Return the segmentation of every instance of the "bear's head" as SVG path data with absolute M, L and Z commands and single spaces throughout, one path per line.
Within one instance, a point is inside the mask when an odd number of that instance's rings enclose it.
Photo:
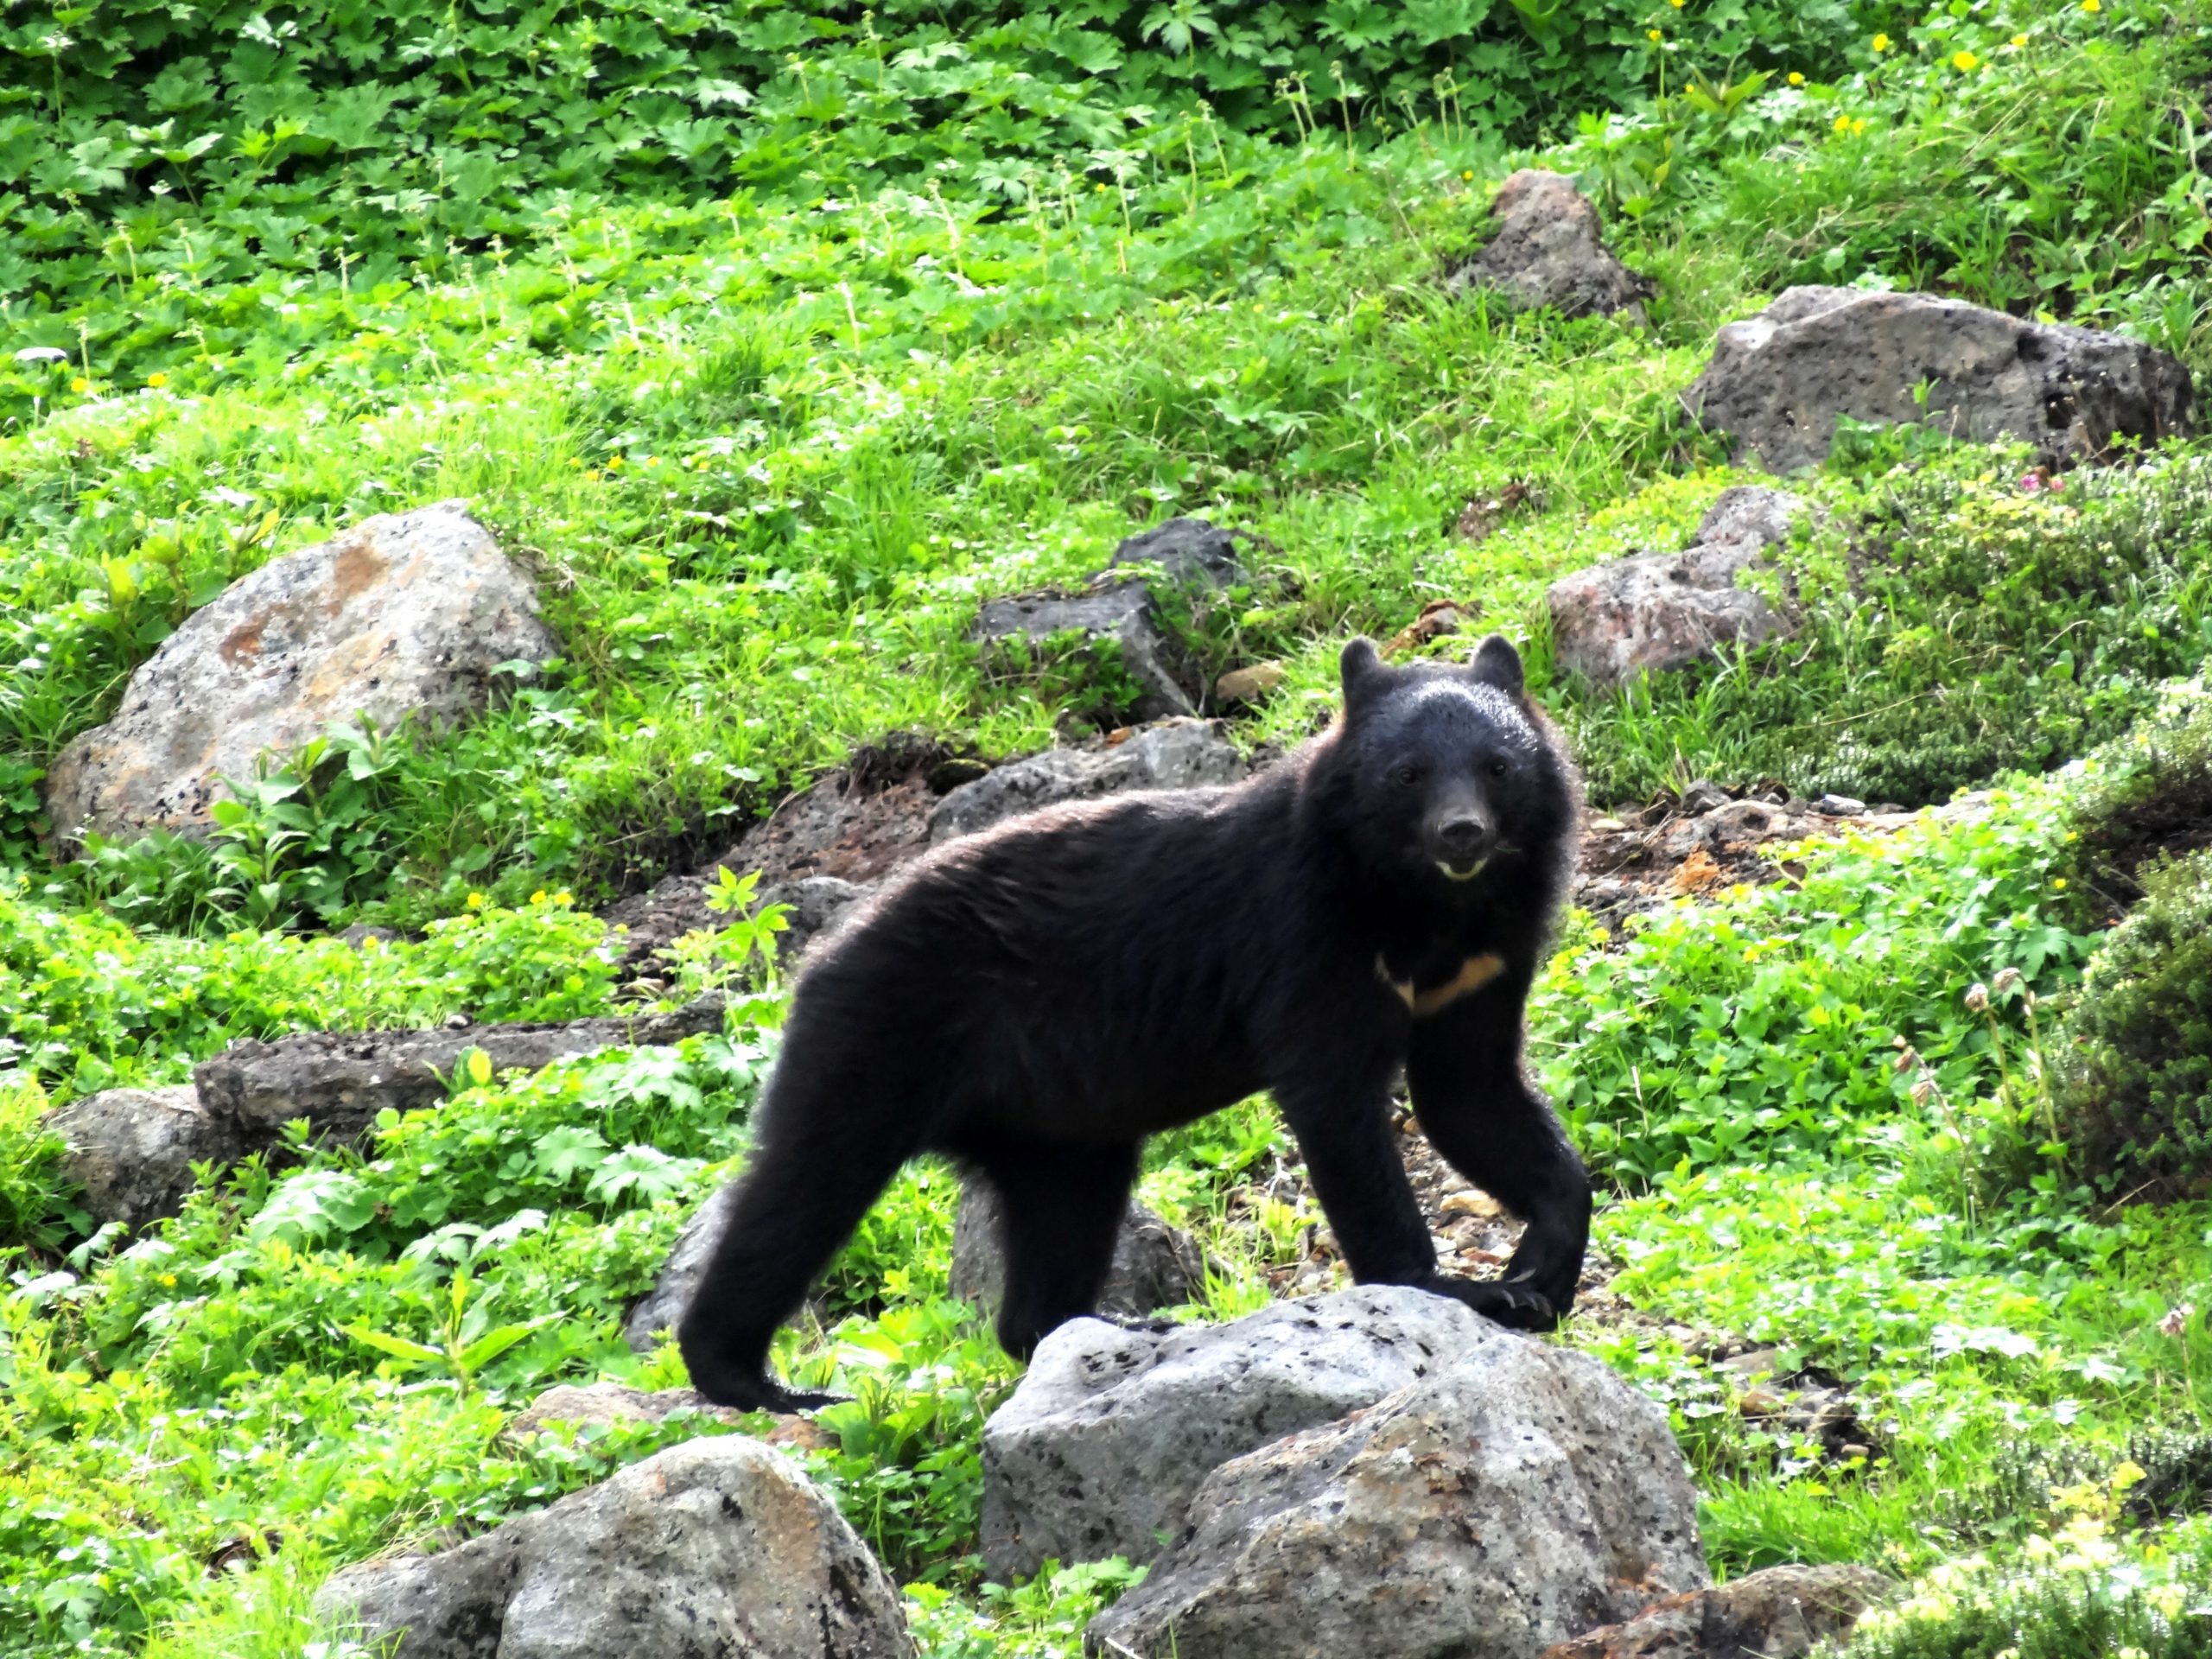
M 1341 663 L 1345 711 L 1336 753 L 1340 804 L 1370 869 L 1433 887 L 1447 900 L 1499 891 L 1500 883 L 1557 869 L 1573 834 L 1576 798 L 1571 771 L 1544 719 L 1526 697 L 1521 658 L 1506 639 L 1491 634 L 1465 664 L 1427 662 L 1394 668 L 1385 664 L 1369 639 L 1357 639 L 1344 649 Z

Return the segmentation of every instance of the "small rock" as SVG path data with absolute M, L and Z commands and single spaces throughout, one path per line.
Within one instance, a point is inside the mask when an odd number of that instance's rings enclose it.
M 1138 729 L 1122 741 L 1098 741 L 1076 747 L 1055 749 L 1007 763 L 977 781 L 952 791 L 938 804 L 929 821 L 929 842 L 936 844 L 1048 805 L 1142 790 L 1188 788 L 1231 784 L 1244 778 L 1247 765 L 1216 722 L 1172 719 Z
M 1866 1610 L 1892 1599 L 1898 1589 L 1893 1581 L 1868 1568 L 1847 1565 L 1812 1567 L 1789 1565 L 1765 1568 L 1722 1585 L 1661 1599 L 1629 1621 L 1594 1630 L 1545 1649 L 1540 1659 L 1802 1659 L 1821 1643 L 1844 1637 Z
M 785 963 L 795 962 L 817 938 L 828 932 L 854 905 L 868 896 L 871 887 L 834 877 L 817 876 L 779 883 L 757 890 L 755 912 L 772 904 L 787 906 L 785 931 L 778 936 L 779 960 Z
M 728 1217 L 735 1184 L 727 1182 L 701 1205 L 675 1239 L 669 1255 L 652 1288 L 625 1313 L 623 1338 L 632 1352 L 649 1352 L 658 1345 L 658 1332 L 673 1329 L 690 1301 Z
M 1758 315 L 1720 328 L 1710 364 L 1683 395 L 1684 408 L 1707 428 L 1732 436 L 1738 452 L 1778 473 L 1818 463 L 1827 455 L 1840 415 L 1871 423 L 1925 423 L 1970 442 L 1985 442 L 2009 436 L 2031 444 L 2047 467 L 2102 458 L 2121 436 L 2152 442 L 2197 430 L 2190 375 L 2177 359 L 2138 340 L 2078 327 L 2031 322 L 1959 301 L 1916 293 L 1885 293 L 1805 285 L 1787 289 Z
M 110 1090 L 79 1098 L 50 1112 L 44 1122 L 67 1144 L 61 1168 L 82 1190 L 85 1207 L 99 1221 L 120 1221 L 136 1229 L 176 1212 L 194 1185 L 191 1165 L 200 1161 L 225 1166 L 244 1155 L 245 1143 L 237 1127 L 206 1111 L 193 1085 Z
M 399 930 L 386 926 L 367 924 L 354 924 L 340 931 L 336 936 L 341 943 L 358 948 L 374 944 L 378 945 L 402 942 L 405 937 Z
M 1454 1192 L 1446 1196 L 1440 1205 L 1440 1213 L 1446 1216 L 1465 1216 L 1480 1219 L 1493 1219 L 1504 1214 L 1503 1205 L 1487 1194 L 1470 1190 Z
M 1643 302 L 1654 291 L 1649 280 L 1628 270 L 1604 245 L 1598 211 L 1567 176 L 1526 168 L 1510 175 L 1493 199 L 1498 229 L 1488 245 L 1446 278 L 1446 289 L 1456 293 L 1479 288 L 1501 293 L 1519 309 L 1554 308 L 1565 318 L 1626 311 L 1638 324 L 1644 321 Z
M 1719 1360 L 1715 1368 L 1745 1377 L 1776 1375 L 1778 1370 L 1781 1357 L 1777 1349 L 1770 1346 L 1751 1349 L 1741 1353 Z
M 130 677 L 116 717 L 72 741 L 48 771 L 46 799 L 59 846 L 73 848 L 86 830 L 126 841 L 156 827 L 196 837 L 208 834 L 222 776 L 248 779 L 264 750 L 289 756 L 334 724 L 366 717 L 388 732 L 410 715 L 428 726 L 455 722 L 485 708 L 495 689 L 494 670 L 511 660 L 542 661 L 556 654 L 558 644 L 540 619 L 534 585 L 455 501 L 367 520 L 331 541 L 276 558 L 238 581 L 181 625 Z
M 1109 695 L 1108 710 L 1135 721 L 1198 713 L 1207 688 L 1192 645 L 1154 590 L 1188 598 L 1242 582 L 1233 536 L 1201 519 L 1175 519 L 1122 543 L 1107 567 L 1080 593 L 1053 592 L 990 600 L 982 607 L 971 632 L 985 672 L 1026 677 L 1040 657 L 1058 657 L 1069 650 L 1092 661 L 1103 684 L 1116 680 L 1134 684 L 1133 696 Z
M 1764 595 L 1737 585 L 1740 574 L 1763 565 L 1765 548 L 1787 537 L 1790 520 L 1804 505 L 1796 497 L 1753 486 L 1739 486 L 1724 493 L 1701 522 L 1694 544 L 1681 554 L 1634 556 L 1576 572 L 1552 584 L 1546 593 L 1559 664 L 1605 689 L 1623 686 L 1641 675 L 1684 668 L 1726 646 L 1751 646 L 1789 633 L 1792 623 Z
M 1446 600 L 1435 600 L 1424 604 L 1414 621 L 1392 636 L 1382 648 L 1384 656 L 1394 656 L 1414 650 L 1439 638 L 1458 634 L 1479 613 L 1479 606 Z
M 1224 531 L 1205 519 L 1178 517 L 1122 540 L 1109 562 L 1109 570 L 1145 565 L 1158 569 L 1166 582 L 1178 588 L 1228 588 L 1244 581 L 1245 575 L 1236 552 L 1238 533 Z
M 1205 1261 L 1196 1241 L 1132 1199 L 1117 1239 L 1112 1265 L 1100 1294 L 1097 1312 L 1110 1318 L 1136 1318 L 1193 1300 L 1204 1284 Z M 963 1182 L 956 1222 L 949 1287 L 951 1297 L 995 1311 L 1003 1298 L 1006 1262 L 1000 1235 L 1000 1205 L 994 1190 L 984 1181 Z
M 1787 1404 L 1783 1396 L 1772 1389 L 1763 1386 L 1755 1386 L 1745 1390 L 1737 1402 L 1739 1414 L 1752 1418 L 1771 1416 L 1783 1411 Z
M 1834 817 L 1852 817 L 1863 815 L 1866 810 L 1866 803 L 1856 798 L 1833 793 L 1821 795 L 1813 804 L 1813 810 L 1823 815 Z
M 649 1392 L 605 1380 L 587 1385 L 559 1384 L 543 1392 L 507 1423 L 499 1436 L 504 1442 L 517 1443 L 558 1421 L 577 1428 L 602 1427 L 619 1422 L 661 1422 L 677 1411 L 690 1411 L 731 1425 L 741 1421 L 742 1413 L 713 1406 L 694 1390 L 682 1388 Z
M 1730 804 L 1732 798 L 1727 792 L 1707 780 L 1698 779 L 1681 790 L 1678 803 L 1678 810 L 1682 816 L 1694 817 Z
M 912 1659 L 899 1592 L 831 1502 L 783 1454 L 743 1435 L 688 1441 L 620 1471 L 605 1481 L 435 1555 L 389 1557 L 345 1569 L 317 1593 L 314 1611 L 325 1622 L 358 1621 L 371 1644 L 397 1636 L 393 1659 L 689 1659 L 704 1655 L 755 1656 L 767 1659 Z
M 1189 1497 L 1211 1468 L 1290 1432 L 1336 1419 L 1428 1374 L 1497 1328 L 1452 1300 L 1410 1288 L 1376 1286 L 1276 1304 L 1237 1321 L 1162 1334 L 1121 1330 L 1096 1320 L 1074 1320 L 1046 1337 L 1014 1395 L 985 1424 L 982 1541 L 988 1571 L 1001 1581 L 1034 1572 L 1047 1557 L 1071 1563 L 1122 1554 L 1142 1561 L 1158 1551 L 1158 1532 L 1179 1527 Z
M 1181 1659 L 1442 1659 L 1442 1656 L 1519 1656 L 1638 1610 L 1653 1594 L 1700 1590 L 1709 1581 L 1696 1525 L 1696 1497 L 1663 1410 L 1594 1359 L 1481 1322 L 1433 1373 L 1335 1422 L 1295 1433 L 1215 1468 L 1190 1500 L 1183 1529 L 1141 1584 L 1089 1627 L 1086 1651 Z
M 1216 702 L 1224 704 L 1252 702 L 1284 683 L 1287 677 L 1286 670 L 1279 662 L 1264 662 L 1224 673 L 1216 682 L 1214 691 Z

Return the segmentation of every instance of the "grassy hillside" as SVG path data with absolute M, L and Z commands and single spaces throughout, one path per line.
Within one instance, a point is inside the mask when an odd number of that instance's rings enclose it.
M 1830 518 L 1788 556 L 1807 621 L 1796 640 L 1615 696 L 1554 673 L 1540 594 L 1556 575 L 1627 551 L 1675 549 L 1737 471 L 1678 409 L 1718 327 L 1801 281 L 1915 288 L 2137 335 L 2212 369 L 2204 10 L 2113 0 L 1936 8 L 1675 4 L 938 7 L 173 9 L 126 4 L 0 19 L 18 72 L 0 99 L 0 1649 L 28 1656 L 349 1653 L 305 1608 L 331 1569 L 398 1543 L 468 1534 L 702 1429 L 698 1423 L 505 1445 L 502 1424 L 554 1381 L 682 1382 L 676 1355 L 631 1356 L 618 1325 L 692 1206 L 737 1164 L 781 1001 L 752 964 L 690 950 L 676 992 L 741 981 L 754 994 L 726 1035 L 484 1082 L 278 1171 L 252 1161 L 142 1237 L 88 1225 L 41 1113 L 110 1084 L 174 1082 L 232 1039 L 302 1029 L 605 1013 L 620 998 L 593 910 L 726 844 L 788 788 L 891 729 L 923 728 L 997 759 L 1077 734 L 1067 683 L 984 677 L 964 636 L 981 598 L 1087 574 L 1122 536 L 1179 512 L 1253 529 L 1269 550 L 1213 666 L 1280 658 L 1288 677 L 1233 726 L 1241 744 L 1291 743 L 1329 717 L 1336 649 L 1450 597 L 1518 639 L 1603 807 L 1634 805 L 1697 777 L 1923 806 L 1990 788 L 1980 806 L 1806 850 L 1782 884 L 1700 893 L 1626 930 L 1573 917 L 1534 1008 L 1533 1057 L 1606 1189 L 1596 1246 L 1620 1273 L 1566 1333 L 1668 1402 L 1697 1472 L 1714 1567 L 1857 1560 L 1919 1580 L 1910 1616 L 1861 1638 L 1867 1654 L 1947 1654 L 2212 1651 L 2204 1360 L 2212 1218 L 2186 1170 L 2154 1208 L 2090 1160 L 2045 1093 L 2082 967 L 2132 891 L 2095 861 L 2114 802 L 2156 785 L 2212 643 L 2212 444 L 2184 444 L 2029 490 L 2020 454 L 1860 430 L 1796 482 Z M 349 730 L 243 781 L 241 821 L 204 844 L 157 837 L 50 862 L 39 781 L 61 747 L 115 710 L 130 671 L 229 580 L 365 516 L 459 496 L 537 574 L 563 662 L 460 734 Z M 855 1393 L 813 1466 L 903 1583 L 927 1654 L 1064 1654 L 1130 1572 L 1113 1563 L 980 1585 L 977 1429 L 1018 1374 L 946 1285 L 953 1183 L 918 1166 L 889 1193 L 834 1270 L 823 1325 L 787 1335 L 786 1371 Z M 1648 324 L 1521 315 L 1440 289 L 1506 172 L 1531 162 L 1576 175 L 1656 293 Z M 1304 1259 L 1294 1151 L 1258 1101 L 1154 1145 L 1143 1192 L 1225 1264 L 1193 1319 L 1249 1312 Z M 1866 1437 L 1843 1457 L 1752 1408 L 1713 1335 L 1847 1386 Z M 354 1330 L 446 1347 L 512 1324 L 527 1333 L 481 1369 L 396 1358 Z M 365 954 L 328 936 L 361 920 L 410 936 Z

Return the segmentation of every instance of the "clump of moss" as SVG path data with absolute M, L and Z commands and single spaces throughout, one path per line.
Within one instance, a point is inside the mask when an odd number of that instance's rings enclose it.
M 2060 1131 L 2087 1173 L 2115 1198 L 2174 1198 L 2212 1191 L 2212 852 L 2198 852 L 2177 860 L 2162 857 L 2138 871 L 2144 896 L 2087 964 L 2080 993 L 2057 1032 L 2050 1059 Z

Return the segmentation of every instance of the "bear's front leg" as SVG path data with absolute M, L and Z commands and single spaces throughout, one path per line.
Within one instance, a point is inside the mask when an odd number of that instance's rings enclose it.
M 1384 1057 L 1363 1066 L 1303 1069 L 1273 1090 L 1304 1155 L 1308 1174 L 1349 1268 L 1357 1282 L 1424 1285 L 1435 1277 L 1435 1248 L 1414 1196 L 1389 1125 L 1389 1060 Z
M 1479 994 L 1414 1026 L 1408 1057 L 1408 1081 L 1415 1115 L 1430 1142 L 1452 1166 L 1528 1224 L 1512 1258 L 1498 1281 L 1447 1280 L 1434 1286 L 1501 1323 L 1523 1329 L 1550 1330 L 1571 1312 L 1586 1249 L 1592 1203 L 1587 1173 L 1554 1113 L 1527 1081 L 1520 1066 L 1522 1007 L 1529 981 L 1525 972 L 1509 973 Z

